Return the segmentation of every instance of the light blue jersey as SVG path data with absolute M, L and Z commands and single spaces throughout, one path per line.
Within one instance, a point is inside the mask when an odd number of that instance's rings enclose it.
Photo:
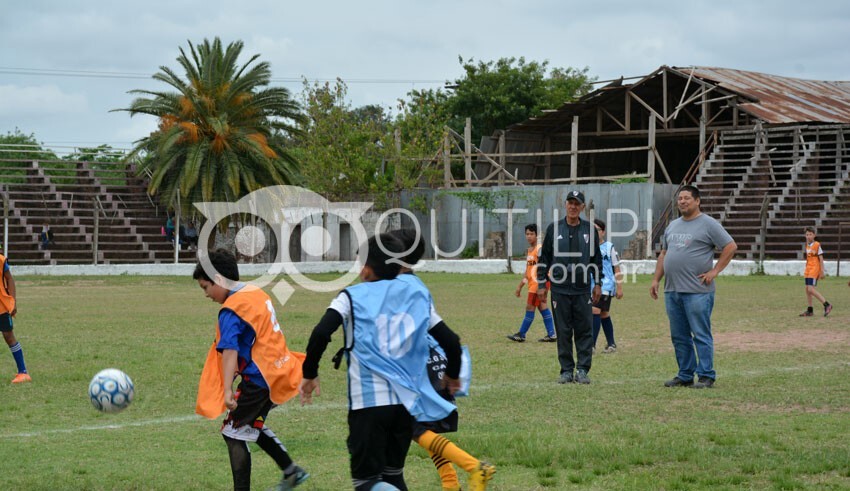
M 401 275 L 396 279 L 362 283 L 345 289 L 350 298 L 353 322 L 345 322 L 348 367 L 349 403 L 351 410 L 397 404 L 403 404 L 413 417 L 421 421 L 441 420 L 455 410 L 455 406 L 438 395 L 430 382 L 426 365 L 429 354 L 428 331 L 432 325 L 431 320 L 432 305 L 429 291 L 414 275 Z
M 616 294 L 616 280 L 613 267 L 619 265 L 619 257 L 611 241 L 607 241 L 600 244 L 600 252 L 602 256 L 603 275 L 602 288 L 602 294 L 612 296 Z M 595 285 L 595 281 L 591 281 L 591 293 Z

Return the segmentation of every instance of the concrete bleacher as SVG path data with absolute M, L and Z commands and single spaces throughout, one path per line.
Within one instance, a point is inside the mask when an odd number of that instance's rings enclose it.
M 701 168 L 694 181 L 702 193 L 701 210 L 718 219 L 736 240 L 739 258 L 757 259 L 763 239 L 765 258 L 770 259 L 804 259 L 804 226 L 815 226 L 818 231 L 818 240 L 823 244 L 826 258 L 835 259 L 840 246 L 839 223 L 850 222 L 850 153 L 844 142 L 850 138 L 850 125 L 825 127 L 809 126 L 772 128 L 758 132 L 728 132 L 720 135 L 720 141 Z M 850 242 L 850 223 L 843 227 L 843 243 Z M 762 238 L 762 225 L 766 231 Z
M 139 178 L 131 164 L 116 163 L 47 161 L 0 160 L 0 191 L 8 201 L 8 251 L 3 252 L 16 264 L 48 265 L 69 264 L 165 263 L 174 261 L 174 246 L 161 235 L 161 228 L 166 220 L 165 210 L 147 195 L 145 181 Z M 49 223 L 55 242 L 46 250 L 41 250 L 39 236 L 44 223 Z M 179 252 L 179 262 L 195 262 L 196 254 L 185 249 Z M 95 238 L 95 213 L 98 224 Z M 93 251 L 97 241 L 97 252 Z

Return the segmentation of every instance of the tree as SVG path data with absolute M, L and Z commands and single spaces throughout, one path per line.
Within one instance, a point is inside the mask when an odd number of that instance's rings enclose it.
M 381 201 L 391 187 L 385 164 L 391 153 L 391 145 L 385 145 L 387 130 L 387 119 L 383 109 L 378 106 L 366 106 L 352 110 L 346 99 L 348 86 L 338 78 L 335 83 L 311 84 L 305 80 L 302 95 L 306 118 L 302 121 L 301 136 L 295 139 L 295 146 L 293 150 L 301 164 L 301 175 L 305 186 L 331 200 L 347 200 L 368 197 Z
M 122 162 L 126 157 L 126 152 L 115 149 L 109 145 L 104 144 L 96 147 L 81 147 L 74 150 L 76 151 L 61 158 L 64 160 L 73 161 L 99 162 L 104 163 Z
M 472 119 L 473 140 L 479 140 L 481 136 L 489 136 L 496 130 L 541 114 L 543 109 L 556 108 L 565 103 L 576 99 L 590 90 L 593 79 L 588 76 L 588 69 L 558 68 L 548 69 L 548 61 L 540 62 L 533 61 L 529 62 L 521 58 L 504 58 L 494 61 L 476 63 L 471 59 L 465 62 L 459 59 L 465 73 L 463 77 L 455 80 L 452 86 L 455 90 L 446 100 L 452 119 L 448 122 L 452 128 L 461 133 L 467 117 Z
M 271 72 L 268 62 L 254 63 L 260 55 L 254 55 L 241 65 L 237 64 L 243 48 L 242 41 L 231 42 L 225 49 L 219 37 L 196 46 L 189 42 L 189 55 L 181 48 L 177 61 L 185 73 L 185 80 L 163 65 L 153 78 L 172 87 L 177 92 L 134 90 L 129 93 L 143 95 L 132 102 L 129 108 L 118 110 L 128 112 L 132 115 L 145 114 L 158 117 L 159 129 L 137 142 L 129 158 L 141 157 L 140 172 L 150 173 L 149 194 L 158 195 L 165 206 L 174 206 L 179 195 L 186 210 L 196 201 L 235 201 L 253 191 L 266 186 L 292 183 L 296 178 L 296 161 L 283 145 L 278 133 L 295 133 L 302 118 L 299 107 L 286 88 L 269 87 Z
M 7 160 L 59 160 L 54 152 L 44 149 L 42 144 L 38 142 L 33 132 L 28 135 L 15 128 L 14 132 L 9 131 L 4 135 L 0 135 L 0 159 Z

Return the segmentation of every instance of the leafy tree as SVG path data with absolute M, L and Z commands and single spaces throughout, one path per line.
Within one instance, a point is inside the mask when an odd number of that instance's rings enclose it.
M 381 171 L 386 169 L 386 161 L 390 154 L 392 145 L 383 144 L 386 137 L 386 116 L 382 108 L 373 105 L 352 110 L 346 99 L 348 86 L 340 79 L 333 83 L 310 83 L 305 80 L 302 95 L 306 117 L 301 126 L 301 136 L 295 139 L 296 143 L 293 152 L 301 163 L 301 175 L 305 186 L 331 200 L 341 200 L 368 197 L 381 198 L 389 190 L 391 178 Z
M 132 102 L 129 108 L 119 110 L 135 115 L 145 114 L 157 117 L 160 125 L 156 131 L 138 141 L 130 157 L 141 156 L 140 172 L 150 172 L 149 195 L 159 194 L 164 205 L 173 206 L 179 193 L 186 210 L 194 201 L 234 201 L 251 192 L 265 186 L 292 183 L 296 178 L 296 161 L 282 143 L 279 133 L 295 133 L 302 118 L 299 107 L 286 88 L 268 87 L 272 75 L 268 62 L 254 63 L 260 55 L 254 55 L 242 64 L 237 63 L 243 48 L 242 41 L 233 42 L 224 47 L 219 37 L 196 46 L 190 42 L 188 55 L 181 47 L 177 61 L 185 73 L 185 79 L 164 65 L 152 78 L 168 85 L 177 91 L 158 91 L 134 90 L 129 93 L 143 95 Z
M 0 134 L 0 159 L 17 160 L 58 160 L 57 156 L 54 152 L 44 149 L 42 143 L 38 142 L 33 133 L 28 134 L 22 133 L 17 127 L 13 132 L 9 131 L 4 135 Z
M 463 77 L 455 80 L 453 84 L 454 91 L 446 100 L 452 119 L 448 122 L 457 132 L 462 132 L 466 116 L 472 119 L 473 140 L 479 140 L 482 135 L 491 135 L 493 131 L 541 114 L 543 109 L 556 108 L 588 92 L 594 79 L 588 75 L 588 69 L 556 68 L 549 70 L 547 61 L 539 62 L 533 61 L 527 62 L 523 56 L 517 59 L 512 57 L 486 62 L 463 61 L 461 57 L 459 61 L 465 73 Z
M 123 151 L 115 149 L 109 145 L 104 144 L 96 147 L 83 147 L 77 148 L 74 152 L 63 157 L 62 160 L 75 161 L 98 162 L 106 163 L 121 162 L 127 157 Z

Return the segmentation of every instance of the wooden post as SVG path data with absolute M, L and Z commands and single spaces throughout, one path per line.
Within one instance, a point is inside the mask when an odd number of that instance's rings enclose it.
M 627 90 L 625 93 L 625 131 L 630 134 L 631 128 L 631 102 L 630 91 Z
M 549 154 L 551 151 L 551 137 L 547 135 L 544 139 L 544 151 L 547 153 L 544 158 L 545 167 L 544 168 L 544 176 L 545 184 L 549 184 L 549 180 L 551 179 L 551 155 Z
M 579 116 L 573 116 L 571 128 L 571 144 L 570 165 L 570 181 L 573 185 L 577 184 L 578 170 L 578 142 L 579 120 Z
M 506 164 L 506 158 L 505 154 L 506 148 L 505 133 L 502 129 L 499 136 L 498 145 L 499 161 L 503 168 L 507 169 Z M 498 183 L 500 186 L 504 184 L 504 173 L 500 172 L 498 174 Z
M 704 90 L 702 96 L 701 110 L 701 114 L 699 120 L 699 147 L 700 149 L 704 148 L 706 141 L 706 125 L 708 120 L 707 115 L 707 104 L 705 101 L 707 100 L 707 96 Z
M 93 245 L 92 254 L 93 252 L 92 264 L 97 265 L 98 263 L 98 246 L 99 224 L 99 204 L 96 196 L 93 200 L 94 219 L 93 220 L 93 236 L 92 234 Z
M 448 132 L 444 133 L 443 150 L 444 179 L 444 188 L 450 188 L 452 183 L 451 162 L 450 154 L 451 154 L 450 138 Z
M 649 117 L 648 136 L 648 143 L 649 149 L 647 155 L 647 171 L 649 182 L 654 184 L 655 180 L 655 158 L 656 136 L 656 117 L 652 113 Z
M 9 252 L 8 247 L 8 240 L 9 218 L 9 207 L 8 194 L 4 188 L 3 193 L 4 221 L 3 248 L 3 254 L 8 257 Z
M 668 83 L 667 70 L 665 69 L 662 73 L 663 113 L 663 124 L 665 129 L 667 128 L 668 112 Z
M 472 174 L 472 165 L 471 160 L 472 153 L 471 130 L 471 118 L 466 118 L 464 133 L 464 157 L 465 177 L 467 186 L 471 186 Z

